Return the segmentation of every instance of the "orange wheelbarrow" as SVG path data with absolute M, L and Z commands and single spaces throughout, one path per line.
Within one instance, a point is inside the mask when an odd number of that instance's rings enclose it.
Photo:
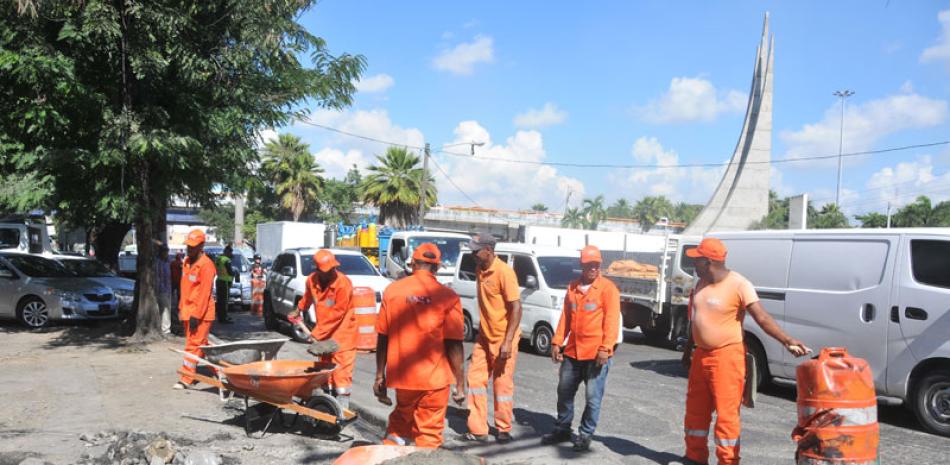
M 217 364 L 185 352 L 173 349 L 218 370 L 218 378 L 184 372 L 180 367 L 178 372 L 206 384 L 231 391 L 243 397 L 245 405 L 245 433 L 252 437 L 252 424 L 256 419 L 249 404 L 250 399 L 276 407 L 268 419 L 259 437 L 263 437 L 275 419 L 279 417 L 286 428 L 292 427 L 301 415 L 317 434 L 332 435 L 338 434 L 347 425 L 359 418 L 355 412 L 342 408 L 334 397 L 321 393 L 313 394 L 315 390 L 327 384 L 329 376 L 336 367 L 332 363 L 301 360 L 266 360 L 241 365 Z M 286 409 L 296 413 L 289 425 L 284 423 L 282 412 Z

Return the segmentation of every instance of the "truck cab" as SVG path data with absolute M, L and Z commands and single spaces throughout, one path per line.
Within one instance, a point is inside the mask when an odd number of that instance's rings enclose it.
M 429 241 L 434 244 L 440 249 L 442 262 L 436 277 L 443 284 L 451 282 L 455 274 L 455 269 L 462 245 L 467 243 L 470 239 L 469 235 L 458 233 L 427 231 L 397 231 L 392 234 L 385 249 L 380 251 L 382 256 L 380 260 L 382 274 L 392 279 L 399 279 L 407 275 L 409 270 L 409 264 L 414 248 Z
M 16 252 L 34 254 L 53 254 L 52 247 L 46 226 L 42 224 L 25 222 L 21 223 L 9 222 L 11 223 L 0 223 L 0 251 L 5 252 Z

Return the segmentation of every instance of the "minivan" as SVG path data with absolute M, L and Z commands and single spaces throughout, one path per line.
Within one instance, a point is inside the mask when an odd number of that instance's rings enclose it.
M 541 355 L 549 355 L 553 336 L 562 312 L 567 288 L 571 281 L 579 278 L 581 271 L 578 250 L 516 243 L 498 243 L 495 248 L 496 256 L 511 266 L 515 272 L 521 292 L 522 314 L 521 326 L 522 338 L 527 340 L 535 352 Z M 453 281 L 448 285 L 459 295 L 463 310 L 466 340 L 473 341 L 480 323 L 476 284 L 476 262 L 471 250 L 463 248 L 460 254 Z M 622 341 L 623 335 L 622 317 L 617 341 Z
M 711 233 L 727 245 L 727 266 L 748 278 L 757 290 L 763 306 L 789 335 L 816 349 L 834 346 L 845 347 L 850 354 L 867 361 L 873 372 L 876 390 L 886 400 L 900 400 L 912 410 L 926 429 L 939 435 L 950 436 L 950 228 L 920 228 L 910 229 L 795 230 Z M 754 356 L 762 381 L 771 377 L 795 379 L 797 365 L 805 360 L 792 356 L 747 318 L 745 327 L 747 348 Z

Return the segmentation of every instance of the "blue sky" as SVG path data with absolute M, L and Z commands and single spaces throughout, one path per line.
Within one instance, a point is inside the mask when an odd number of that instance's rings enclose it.
M 559 212 L 570 192 L 570 204 L 601 193 L 610 201 L 623 197 L 633 201 L 645 195 L 663 194 L 676 201 L 706 203 L 720 177 L 720 168 L 612 170 L 530 166 L 477 160 L 486 157 L 552 162 L 674 165 L 725 162 L 731 156 L 741 127 L 764 13 L 769 10 L 776 45 L 772 159 L 837 154 L 840 106 L 832 91 L 853 88 L 845 116 L 844 152 L 851 152 L 950 140 L 950 2 L 849 1 L 835 2 L 540 2 L 383 2 L 324 0 L 302 17 L 303 24 L 313 33 L 326 39 L 332 51 L 364 54 L 369 62 L 353 106 L 341 112 L 314 110 L 312 121 L 355 133 L 412 146 L 430 142 L 435 152 L 445 144 L 478 141 L 475 159 L 436 153 L 434 170 L 443 204 L 522 210 L 539 201 Z M 921 192 L 939 200 L 950 197 L 950 145 L 853 158 L 845 162 L 842 205 L 850 214 L 883 209 L 888 201 L 902 205 Z M 341 176 L 349 165 L 367 166 L 386 146 L 299 124 L 278 130 L 302 135 L 329 176 Z M 819 204 L 833 200 L 836 176 L 835 161 L 773 165 L 772 185 L 782 196 L 806 192 Z M 458 145 L 447 150 L 466 154 L 470 148 Z

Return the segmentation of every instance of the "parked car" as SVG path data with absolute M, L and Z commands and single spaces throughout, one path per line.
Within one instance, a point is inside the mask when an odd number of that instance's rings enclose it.
M 247 309 L 250 307 L 252 290 L 250 272 L 252 264 L 249 258 L 246 257 L 242 251 L 235 249 L 233 251 L 232 263 L 237 274 L 229 292 L 229 305 L 233 306 L 239 305 Z M 215 263 L 218 256 L 223 253 L 225 247 L 217 245 L 218 246 L 205 246 L 204 251 Z
M 551 342 L 562 312 L 567 288 L 570 282 L 580 277 L 579 250 L 512 243 L 498 243 L 495 248 L 495 255 L 514 269 L 521 290 L 522 314 L 521 327 L 522 339 L 527 339 L 537 354 L 550 355 Z M 476 284 L 476 264 L 472 251 L 464 247 L 461 252 L 453 281 L 448 285 L 459 295 L 463 309 L 465 337 L 468 341 L 474 340 L 480 322 Z M 623 339 L 622 315 L 618 340 Z
M 950 437 L 950 271 L 950 228 L 920 228 L 916 229 L 872 229 L 740 232 L 710 234 L 723 240 L 729 251 L 727 266 L 748 278 L 756 287 L 763 306 L 787 332 L 811 347 L 845 347 L 850 354 L 867 360 L 874 376 L 875 388 L 880 396 L 904 402 L 916 415 L 924 427 L 934 433 Z M 795 379 L 797 365 L 806 359 L 793 358 L 778 342 L 764 334 L 757 324 L 745 324 L 746 343 L 754 358 L 763 382 L 771 377 Z
M 312 248 L 287 249 L 276 257 L 272 267 L 267 274 L 264 301 L 264 316 L 267 329 L 278 330 L 281 321 L 286 321 L 286 316 L 297 306 L 305 291 L 306 279 L 316 269 L 312 258 L 318 249 Z M 349 277 L 354 286 L 369 287 L 375 291 L 377 313 L 382 293 L 391 281 L 380 274 L 377 268 L 359 250 L 331 249 L 340 264 L 339 270 Z M 312 308 L 304 314 L 304 321 L 310 329 L 316 324 L 315 313 Z M 293 325 L 293 337 L 299 341 L 308 341 L 310 336 Z
M 56 261 L 38 256 L 18 253 L 0 253 L 0 317 L 13 318 L 32 328 L 43 327 L 56 320 L 77 320 L 114 318 L 118 316 L 118 304 L 112 290 L 91 279 L 77 277 Z
M 112 289 L 118 303 L 120 313 L 131 314 L 134 297 L 135 280 L 124 278 L 119 276 L 102 263 L 94 259 L 80 256 L 66 255 L 55 255 L 51 257 L 76 276 L 90 279 L 102 285 Z

